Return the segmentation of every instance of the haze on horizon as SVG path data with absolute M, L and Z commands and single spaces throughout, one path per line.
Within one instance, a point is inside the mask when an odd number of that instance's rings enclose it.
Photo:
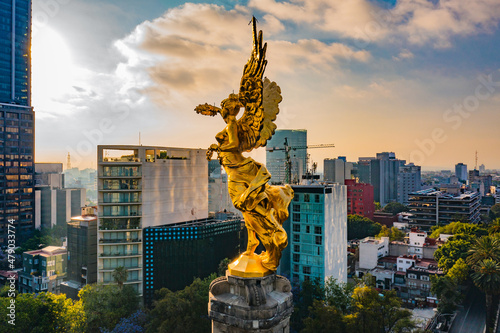
M 215 1 L 210 3 L 170 1 L 168 5 L 157 1 L 107 0 L 41 0 L 33 3 L 32 81 L 33 103 L 36 114 L 36 162 L 66 162 L 67 153 L 71 152 L 73 165 L 82 168 L 96 166 L 96 144 L 138 144 L 140 131 L 142 144 L 147 145 L 205 148 L 214 141 L 214 134 L 224 127 L 223 119 L 202 117 L 192 111 L 197 104 L 208 102 L 217 104 L 239 86 L 242 69 L 251 49 L 251 31 L 247 21 L 255 14 L 268 44 L 268 64 L 265 75 L 280 85 L 283 96 L 277 123 L 279 129 L 307 129 L 309 144 L 334 143 L 337 148 L 309 150 L 311 156 L 321 169 L 323 159 L 345 156 L 351 161 L 385 151 L 395 151 L 396 157 L 421 165 L 424 169 L 452 169 L 456 163 L 462 162 L 473 168 L 476 149 L 481 163 L 488 169 L 500 169 L 500 130 L 500 75 L 498 57 L 500 46 L 500 2 L 493 0 L 466 2 L 459 0 L 435 1 L 379 1 L 355 0 L 347 2 L 254 0 L 246 1 Z M 262 148 L 255 157 L 263 162 L 265 153 Z

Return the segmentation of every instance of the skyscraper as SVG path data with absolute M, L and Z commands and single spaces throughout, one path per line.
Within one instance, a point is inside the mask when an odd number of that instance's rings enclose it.
M 324 159 L 324 181 L 331 182 L 335 182 L 341 184 L 343 184 L 346 179 L 351 179 L 351 176 L 353 168 L 353 163 L 346 161 L 345 157 L 340 156 L 336 159 Z
M 290 182 L 295 183 L 300 182 L 301 178 L 307 171 L 307 149 L 304 148 L 307 146 L 307 130 L 276 130 L 276 131 L 272 138 L 267 142 L 267 148 L 274 147 L 283 149 L 286 137 L 288 146 L 292 148 L 290 151 L 291 173 L 291 178 Z M 280 184 L 285 182 L 286 176 L 286 155 L 284 150 L 276 150 L 274 151 L 266 151 L 266 166 L 272 177 L 270 181 L 273 184 Z M 303 149 L 298 149 L 294 150 L 293 147 L 303 147 Z
M 398 177 L 398 202 L 407 205 L 410 193 L 416 192 L 421 190 L 421 167 L 417 166 L 412 163 L 408 163 L 410 164 L 400 166 Z
M 16 228 L 16 241 L 19 242 L 30 235 L 34 228 L 34 186 L 33 182 L 34 172 L 34 114 L 31 104 L 31 57 L 30 53 L 31 37 L 31 0 L 13 0 L 0 2 L 0 44 L 0 161 L 0 245 L 7 245 L 7 224 L 10 219 Z
M 462 163 L 459 163 L 455 165 L 455 174 L 459 181 L 466 182 L 467 180 L 467 165 Z

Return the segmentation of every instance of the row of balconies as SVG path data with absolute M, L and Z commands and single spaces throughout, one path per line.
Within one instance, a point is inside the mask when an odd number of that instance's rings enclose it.
M 102 238 L 98 240 L 100 241 L 98 242 L 107 244 L 118 243 L 140 243 L 142 240 L 139 238 L 121 239 L 104 239 Z

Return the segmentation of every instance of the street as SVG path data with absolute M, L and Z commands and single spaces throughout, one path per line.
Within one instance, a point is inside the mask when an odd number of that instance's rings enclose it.
M 485 327 L 485 299 L 484 294 L 474 287 L 470 291 L 464 303 L 464 308 L 460 310 L 450 330 L 450 333 L 482 333 Z

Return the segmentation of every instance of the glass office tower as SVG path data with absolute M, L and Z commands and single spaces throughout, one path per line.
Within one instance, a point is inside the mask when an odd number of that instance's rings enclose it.
M 30 52 L 31 40 L 31 0 L 1 0 L 0 5 L 0 131 L 0 246 L 7 245 L 8 221 L 13 220 L 12 224 L 16 226 L 16 239 L 17 243 L 28 237 L 34 229 L 34 186 L 33 182 L 34 172 L 34 114 L 31 104 L 31 56 Z

